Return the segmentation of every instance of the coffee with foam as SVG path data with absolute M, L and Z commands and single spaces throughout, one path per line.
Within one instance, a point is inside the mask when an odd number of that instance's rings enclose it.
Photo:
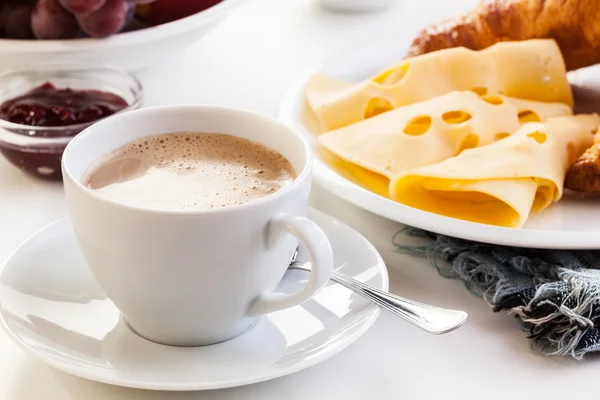
M 278 152 L 256 142 L 231 135 L 206 133 L 183 132 L 166 134 L 141 138 L 122 147 L 96 162 L 85 176 L 84 184 L 100 196 L 127 205 L 143 208 L 165 210 L 203 210 L 241 204 L 269 195 L 290 184 L 295 179 L 296 174 L 290 162 Z

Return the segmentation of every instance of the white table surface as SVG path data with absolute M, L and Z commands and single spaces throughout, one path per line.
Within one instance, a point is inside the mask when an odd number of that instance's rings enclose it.
M 272 399 L 456 399 L 560 399 L 593 396 L 592 384 L 600 371 L 597 356 L 580 363 L 566 358 L 547 358 L 531 351 L 529 343 L 513 318 L 506 315 L 494 315 L 484 302 L 470 294 L 460 282 L 443 279 L 421 258 L 395 253 L 390 238 L 402 226 L 361 210 L 331 195 L 315 184 L 312 205 L 343 220 L 363 233 L 381 252 L 390 270 L 391 291 L 417 300 L 466 310 L 471 316 L 464 328 L 444 336 L 431 336 L 384 312 L 369 333 L 345 351 L 320 365 L 290 376 L 249 386 L 219 391 L 180 393 L 153 392 L 113 387 L 76 378 L 48 367 L 22 351 L 0 332 L 0 400 L 6 400 L 100 400 Z M 320 10 L 309 0 L 247 0 L 233 15 L 181 57 L 155 66 L 141 75 L 147 94 L 146 105 L 177 103 L 213 103 L 241 107 L 275 116 L 280 99 L 290 85 L 332 53 L 386 32 L 397 37 L 400 45 L 405 45 L 409 35 L 421 26 L 467 9 L 475 4 L 477 0 L 398 0 L 393 8 L 379 15 L 336 15 Z M 62 185 L 34 180 L 0 159 L 0 261 L 4 261 L 19 244 L 37 230 L 66 215 Z

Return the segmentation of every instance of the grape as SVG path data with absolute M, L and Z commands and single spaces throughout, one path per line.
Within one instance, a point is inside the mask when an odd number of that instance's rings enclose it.
M 78 31 L 78 26 L 74 16 L 65 10 L 60 4 L 58 0 L 39 0 L 34 8 L 31 17 L 31 26 L 36 38 L 41 39 L 48 39 L 53 40 L 74 38 Z
M 104 4 L 101 8 L 94 12 L 86 14 L 78 14 L 76 17 L 81 28 L 92 37 L 106 37 L 118 32 L 123 28 L 126 22 L 131 5 L 124 0 L 106 0 Z
M 30 18 L 33 7 L 33 5 L 26 2 L 20 3 L 13 2 L 2 5 L 0 5 L 0 31 L 2 31 L 7 38 L 16 39 L 29 39 L 33 38 L 33 33 L 31 29 L 31 20 Z
M 86 37 L 106 37 L 121 31 L 145 28 L 146 24 L 135 24 L 136 5 L 151 3 L 156 0 L 0 0 L 0 37 L 4 37 L 16 39 L 53 39 L 57 40 Z
M 74 14 L 84 14 L 96 11 L 105 3 L 105 0 L 60 0 L 61 5 L 68 11 Z

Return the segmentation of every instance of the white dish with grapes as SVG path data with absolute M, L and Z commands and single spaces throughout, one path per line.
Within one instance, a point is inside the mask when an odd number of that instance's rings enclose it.
M 174 21 L 127 32 L 116 33 L 111 35 L 111 31 L 119 31 L 132 18 L 136 6 L 142 3 L 153 3 L 152 0 L 7 0 L 0 2 L 0 73 L 24 65 L 29 66 L 39 62 L 73 60 L 81 60 L 87 62 L 100 62 L 133 72 L 141 70 L 165 58 L 176 56 L 212 29 L 227 16 L 232 7 L 240 0 L 211 1 L 217 4 L 197 13 Z M 86 7 L 94 3 L 103 4 L 99 10 L 84 13 L 70 12 L 71 16 L 65 16 L 65 10 L 71 3 L 76 7 Z M 30 28 L 39 39 L 14 39 Z M 56 41 L 55 37 L 70 37 Z

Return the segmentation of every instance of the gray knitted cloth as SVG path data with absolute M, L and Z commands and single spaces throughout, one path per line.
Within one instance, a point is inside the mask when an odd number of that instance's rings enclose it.
M 517 248 L 492 245 L 459 239 L 407 227 L 393 236 L 393 243 L 399 251 L 423 254 L 443 277 L 461 279 L 470 291 L 486 300 L 495 312 L 505 311 L 517 317 L 522 327 L 533 341 L 533 347 L 547 355 L 568 355 L 580 360 L 586 353 L 600 351 L 600 251 L 566 251 Z M 408 236 L 415 236 L 427 239 L 423 246 L 406 245 Z

